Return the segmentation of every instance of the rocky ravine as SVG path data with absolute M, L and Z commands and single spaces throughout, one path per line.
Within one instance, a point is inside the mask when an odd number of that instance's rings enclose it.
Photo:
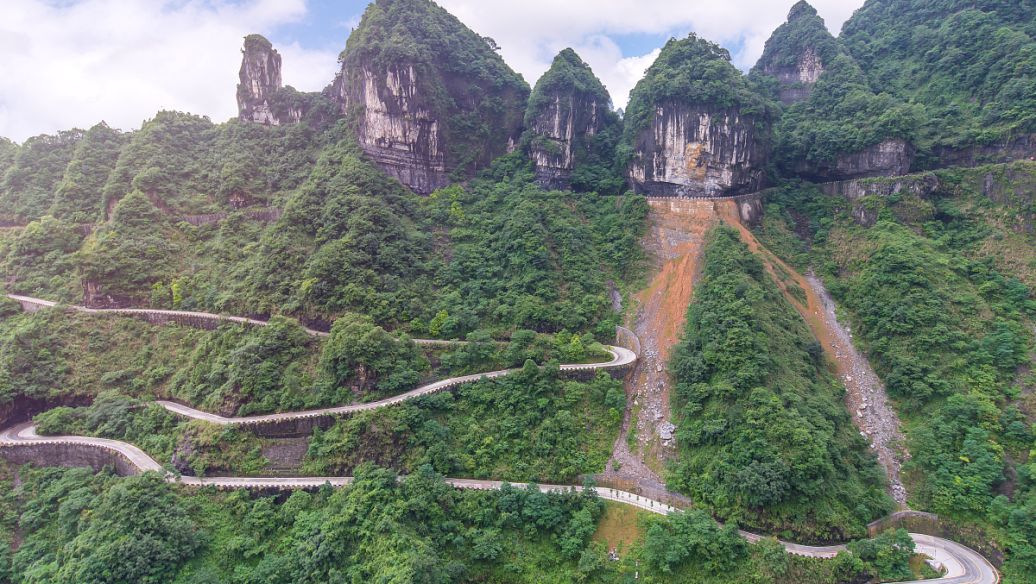
M 627 378 L 627 405 L 620 434 L 616 442 L 605 476 L 611 479 L 631 481 L 648 488 L 664 488 L 660 475 L 666 462 L 675 452 L 674 431 L 670 406 L 671 381 L 667 369 L 670 352 L 680 338 L 698 270 L 698 262 L 708 232 L 718 221 L 712 200 L 663 199 L 650 201 L 649 228 L 642 243 L 654 262 L 653 276 L 647 288 L 636 296 L 636 314 L 632 327 L 641 342 L 642 352 L 633 373 Z
M 837 320 L 834 302 L 820 280 L 814 274 L 808 274 L 805 279 L 822 303 L 819 315 L 833 335 L 835 358 L 839 375 L 847 390 L 846 402 L 856 425 L 870 442 L 888 478 L 890 485 L 890 494 L 901 508 L 906 508 L 906 490 L 900 478 L 902 462 L 909 459 L 909 455 L 902 446 L 903 439 L 897 414 L 889 404 L 884 385 L 867 360 L 853 345 L 850 331 Z

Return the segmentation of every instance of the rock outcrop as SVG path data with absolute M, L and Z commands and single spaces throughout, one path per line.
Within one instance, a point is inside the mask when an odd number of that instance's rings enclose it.
M 814 8 L 805 1 L 801 1 L 792 7 L 787 21 L 776 30 L 767 42 L 763 53 L 752 73 L 772 76 L 778 81 L 779 100 L 787 106 L 808 99 L 814 86 L 825 69 L 825 63 L 829 63 L 839 51 L 836 40 L 830 33 Z
M 635 192 L 657 196 L 719 197 L 756 191 L 762 187 L 769 148 L 770 102 L 755 92 L 731 62 L 728 51 L 693 35 L 683 40 L 670 40 L 632 93 L 625 123 L 624 141 L 631 155 L 627 176 Z
M 899 176 L 907 174 L 910 170 L 915 156 L 915 148 L 903 139 L 888 139 L 861 151 L 842 155 L 827 163 L 816 163 L 801 161 L 795 170 L 802 176 L 821 181 L 840 181 L 858 178 Z
M 237 98 L 240 120 L 270 125 L 278 125 L 283 122 L 275 115 L 271 104 L 275 93 L 282 88 L 281 67 L 281 57 L 266 38 L 256 33 L 245 37 L 242 62 L 239 72 L 239 83 L 237 89 Z
M 369 6 L 342 56 L 342 67 L 330 90 L 332 97 L 354 122 L 360 146 L 381 169 L 418 193 L 426 194 L 455 180 L 462 180 L 516 146 L 521 135 L 522 117 L 529 94 L 528 85 L 501 60 L 491 39 L 481 38 L 440 7 L 427 0 L 380 0 Z M 407 50 L 401 50 L 398 39 L 400 35 L 408 39 Z
M 941 186 L 938 178 L 932 173 L 919 174 L 886 178 L 869 178 L 827 183 L 818 186 L 825 195 L 842 197 L 850 204 L 850 213 L 856 223 L 867 228 L 877 223 L 879 209 L 866 204 L 866 197 L 889 197 L 900 194 L 908 194 L 921 199 L 928 199 Z
M 635 144 L 635 155 L 628 172 L 635 191 L 654 196 L 716 197 L 755 191 L 762 186 L 765 156 L 753 119 L 742 115 L 737 108 L 715 108 L 707 106 L 690 106 L 673 101 L 657 105 L 651 128 L 640 135 Z
M 525 116 L 526 138 L 528 142 L 528 152 L 534 163 L 537 183 L 545 188 L 560 189 L 597 190 L 600 186 L 599 175 L 610 171 L 619 130 L 619 119 L 611 108 L 611 99 L 603 84 L 572 49 L 565 49 L 556 56 L 551 67 L 540 79 L 533 90 Z M 573 184 L 573 171 L 578 164 L 583 172 Z

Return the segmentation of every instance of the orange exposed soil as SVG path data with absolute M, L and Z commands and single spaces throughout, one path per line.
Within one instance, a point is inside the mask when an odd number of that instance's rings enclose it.
M 682 332 L 706 235 L 719 222 L 712 200 L 671 199 L 650 201 L 649 230 L 642 243 L 655 265 L 649 286 L 636 296 L 637 307 L 635 319 L 631 326 L 640 339 L 642 347 L 641 357 L 627 384 L 628 404 L 621 433 L 616 443 L 609 469 L 614 474 L 643 481 L 647 484 L 661 484 L 659 477 L 666 460 L 672 453 L 671 419 L 669 403 L 670 385 L 667 368 L 668 358 Z M 631 431 L 636 439 L 628 439 Z
M 890 495 L 905 509 L 906 493 L 900 478 L 901 462 L 909 456 L 903 449 L 898 418 L 887 402 L 884 387 L 865 358 L 855 349 L 848 333 L 838 324 L 832 301 L 825 303 L 821 295 L 827 293 L 816 277 L 806 278 L 763 247 L 748 228 L 742 225 L 735 201 L 717 201 L 717 210 L 723 221 L 738 230 L 742 239 L 754 254 L 762 260 L 765 268 L 787 299 L 801 315 L 814 336 L 823 347 L 832 371 L 843 381 L 847 389 L 846 402 L 854 423 L 870 442 L 889 480 Z
M 741 221 L 736 201 L 717 201 L 717 209 L 722 220 L 739 231 L 742 240 L 763 263 L 765 268 L 779 287 L 786 298 L 802 316 L 812 332 L 828 354 L 835 373 L 844 374 L 843 365 L 836 357 L 837 340 L 834 334 L 825 324 L 821 315 L 823 310 L 820 298 L 813 290 L 806 278 L 781 260 L 760 244 L 751 231 Z M 805 295 L 805 304 L 800 298 Z

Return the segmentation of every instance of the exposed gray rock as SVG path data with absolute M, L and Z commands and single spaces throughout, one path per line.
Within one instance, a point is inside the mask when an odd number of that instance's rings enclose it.
M 633 159 L 629 171 L 629 178 L 636 192 L 654 196 L 714 197 L 753 192 L 760 188 L 764 178 L 763 167 L 768 156 L 753 121 L 750 116 L 743 116 L 737 108 L 713 108 L 666 102 L 657 105 L 651 126 L 639 134 L 635 143 Z
M 910 170 L 915 156 L 915 148 L 903 139 L 890 139 L 858 152 L 839 156 L 832 162 L 822 163 L 800 162 L 796 168 L 798 174 L 820 181 L 843 181 L 857 178 L 906 175 Z
M 357 129 L 360 145 L 384 171 L 418 193 L 427 194 L 450 183 L 446 172 L 443 128 L 429 101 L 431 97 L 418 92 L 418 74 L 413 66 L 390 65 L 385 71 L 364 67 L 352 74 L 344 71 L 335 82 L 335 96 L 347 111 L 355 105 L 360 111 Z
M 876 210 L 870 209 L 863 203 L 863 198 L 871 196 L 886 197 L 902 193 L 907 193 L 922 198 L 926 198 L 938 189 L 940 185 L 938 178 L 934 174 L 925 173 L 888 178 L 870 178 L 828 183 L 820 185 L 820 189 L 827 195 L 843 197 L 851 204 L 851 214 L 857 223 L 866 227 L 872 226 L 877 220 L 878 214 Z
M 807 47 L 800 56 L 796 65 L 791 67 L 767 64 L 763 68 L 763 72 L 776 78 L 779 84 L 779 96 L 782 103 L 788 105 L 808 99 L 812 92 L 813 87 L 824 71 L 822 59 L 814 47 Z
M 239 84 L 237 90 L 237 99 L 240 120 L 270 125 L 278 125 L 282 122 L 274 113 L 271 103 L 273 96 L 282 87 L 281 66 L 281 57 L 269 41 L 260 35 L 253 34 L 245 37 L 242 62 L 239 74 Z M 297 118 L 291 121 L 297 122 Z

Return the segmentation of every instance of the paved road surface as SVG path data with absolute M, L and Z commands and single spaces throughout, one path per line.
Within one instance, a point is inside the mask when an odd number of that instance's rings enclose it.
M 260 424 L 344 414 L 378 409 L 475 381 L 500 377 L 519 371 L 520 369 L 502 370 L 450 378 L 425 385 L 405 393 L 378 401 L 319 409 L 273 414 L 238 417 L 225 417 L 198 410 L 188 406 L 160 399 L 157 403 L 177 415 L 221 425 Z M 560 365 L 562 371 L 589 371 L 601 369 L 621 368 L 635 362 L 638 357 L 631 351 L 621 347 L 605 347 L 613 359 L 601 363 Z
M 128 308 L 97 309 L 79 305 L 66 305 L 67 308 L 83 313 L 134 316 L 159 315 L 174 318 L 193 318 L 203 320 L 241 324 L 253 326 L 268 326 L 268 321 L 236 316 L 225 315 L 203 312 L 150 309 Z M 34 305 L 41 308 L 50 308 L 58 305 L 58 303 L 38 298 L 12 294 L 6 296 L 24 305 Z M 432 339 L 411 339 L 418 345 L 452 345 L 465 344 L 465 341 Z M 309 335 L 319 337 L 327 337 L 329 333 L 312 329 L 304 328 Z
M 315 488 L 323 485 L 342 486 L 352 483 L 352 477 L 281 477 L 273 478 L 227 477 L 200 478 L 194 477 L 177 477 L 165 472 L 157 462 L 140 449 L 127 443 L 114 440 L 76 436 L 40 437 L 33 424 L 21 424 L 0 432 L 0 447 L 14 447 L 41 443 L 86 445 L 113 451 L 123 456 L 141 471 L 164 472 L 167 481 L 190 486 L 211 486 L 228 489 L 243 488 L 265 488 L 288 489 Z M 969 548 L 948 540 L 922 534 L 911 534 L 919 552 L 938 560 L 947 570 L 946 576 L 937 581 L 941 584 L 995 584 L 999 582 L 999 574 L 984 557 Z M 633 505 L 639 508 L 662 515 L 677 512 L 677 508 L 632 493 L 608 488 L 595 489 L 602 499 Z M 785 542 L 781 542 L 789 553 L 812 557 L 833 558 L 845 546 L 809 546 Z M 467 479 L 445 479 L 449 484 L 461 489 L 497 490 L 504 486 L 505 482 Z M 562 485 L 538 485 L 542 492 L 572 491 L 581 492 L 583 487 Z M 765 536 L 740 531 L 741 535 L 750 541 L 758 541 Z M 524 488 L 524 483 L 511 483 L 513 487 Z

